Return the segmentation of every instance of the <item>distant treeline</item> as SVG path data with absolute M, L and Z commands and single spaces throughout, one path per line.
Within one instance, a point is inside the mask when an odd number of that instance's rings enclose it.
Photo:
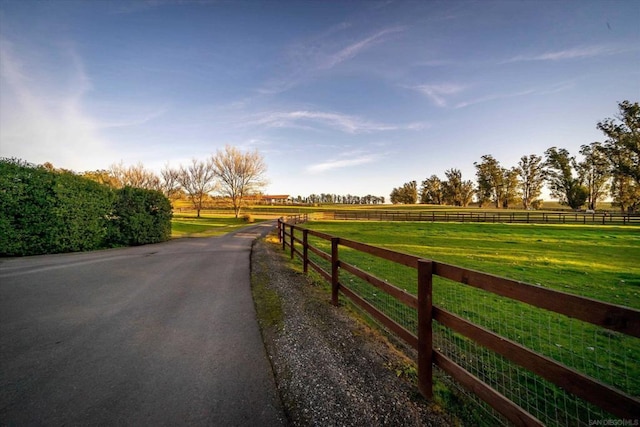
M 103 248 L 146 244 L 169 240 L 171 233 L 171 203 L 160 191 L 128 187 L 114 189 L 109 186 L 67 171 L 38 166 L 16 159 L 0 158 L 0 256 L 17 256 L 91 250 Z
M 347 194 L 348 195 L 328 194 L 322 193 L 320 194 L 312 194 L 308 196 L 302 196 L 298 195 L 297 197 L 292 199 L 293 203 L 308 204 L 338 204 L 361 205 L 368 205 L 385 204 L 385 198 L 371 195 L 362 196 L 358 196 Z
M 491 205 L 496 208 L 506 208 L 520 206 L 525 209 L 538 208 L 543 201 L 539 198 L 545 185 L 549 189 L 551 196 L 558 199 L 560 203 L 574 209 L 585 207 L 590 210 L 596 210 L 598 202 L 610 196 L 613 205 L 623 212 L 633 213 L 640 210 L 640 104 L 624 101 L 618 104 L 619 113 L 616 119 L 605 119 L 597 124 L 597 128 L 602 131 L 606 138 L 604 142 L 593 142 L 580 148 L 581 161 L 563 148 L 551 147 L 545 151 L 544 157 L 534 154 L 522 157 L 516 166 L 510 168 L 504 167 L 490 154 L 482 156 L 481 161 L 473 163 L 476 169 L 476 181 L 464 180 L 459 169 L 450 169 L 445 172 L 446 180 L 434 175 L 425 179 L 419 187 L 417 181 L 411 181 L 393 189 L 390 198 L 390 202 L 408 204 L 421 203 L 466 206 L 475 200 L 480 206 Z

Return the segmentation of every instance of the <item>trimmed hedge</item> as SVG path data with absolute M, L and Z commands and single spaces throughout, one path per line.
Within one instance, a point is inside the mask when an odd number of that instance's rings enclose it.
M 67 172 L 55 174 L 55 182 L 53 190 L 57 202 L 51 211 L 52 249 L 56 252 L 86 251 L 104 247 L 109 227 L 108 216 L 115 198 L 111 189 L 90 180 Z
M 116 199 L 110 223 L 110 231 L 109 240 L 111 244 L 132 246 L 159 242 L 169 240 L 171 233 L 171 222 L 172 212 L 170 202 L 161 192 L 130 187 L 126 187 L 115 191 Z
M 0 159 L 0 256 L 17 256 L 91 250 L 124 245 L 137 245 L 169 240 L 171 231 L 171 204 L 161 192 L 135 188 L 126 188 L 114 191 L 109 187 L 66 171 L 54 171 L 16 159 Z

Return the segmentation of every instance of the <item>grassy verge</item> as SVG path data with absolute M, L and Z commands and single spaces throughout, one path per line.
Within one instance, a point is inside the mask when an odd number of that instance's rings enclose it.
M 251 281 L 253 298 L 259 323 L 264 334 L 271 329 L 279 329 L 283 322 L 283 315 L 282 305 L 278 293 L 268 286 L 270 278 L 268 274 L 269 266 L 262 259 L 252 266 Z M 272 243 L 277 242 L 277 237 L 269 236 L 265 240 Z

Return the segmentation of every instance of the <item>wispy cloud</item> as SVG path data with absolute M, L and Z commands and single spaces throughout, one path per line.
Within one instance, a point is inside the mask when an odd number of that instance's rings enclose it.
M 564 82 L 557 84 L 542 88 L 531 88 L 513 92 L 499 93 L 491 94 L 481 97 L 461 102 L 454 105 L 454 108 L 464 108 L 472 105 L 503 99 L 532 95 L 545 95 L 559 92 L 573 88 L 576 85 L 572 82 Z
M 299 41 L 290 46 L 282 60 L 283 68 L 279 75 L 266 82 L 258 91 L 263 94 L 277 94 L 288 90 L 298 85 L 353 59 L 360 54 L 372 48 L 389 40 L 392 35 L 403 32 L 404 27 L 391 27 L 380 30 L 370 35 L 357 37 L 355 41 L 344 32 L 353 28 L 349 23 L 341 23 L 317 35 L 306 40 Z
M 332 68 L 356 56 L 361 52 L 370 48 L 374 45 L 385 41 L 388 35 L 403 31 L 403 27 L 393 27 L 378 32 L 370 36 L 351 44 L 336 52 L 328 55 L 319 64 L 320 68 L 327 69 Z
M 248 122 L 249 124 L 266 126 L 272 128 L 300 128 L 312 130 L 317 130 L 321 128 L 328 128 L 351 134 L 357 134 L 396 130 L 417 130 L 425 127 L 420 123 L 413 123 L 402 125 L 380 123 L 364 119 L 357 116 L 329 112 L 302 110 L 297 111 L 281 112 L 271 112 L 260 114 Z
M 51 162 L 56 166 L 77 170 L 105 167 L 108 163 L 122 157 L 115 149 L 106 135 L 109 129 L 142 126 L 166 114 L 169 110 L 168 105 L 136 105 L 113 102 L 94 102 L 88 108 L 88 100 L 94 90 L 92 80 L 73 43 L 52 42 L 54 48 L 47 51 L 30 51 L 4 37 L 0 41 L 0 142 L 0 155 L 16 157 L 36 163 Z
M 440 107 L 444 107 L 448 106 L 448 98 L 461 92 L 466 89 L 466 86 L 458 84 L 444 83 L 446 84 L 437 84 L 421 85 L 409 87 L 411 89 L 416 90 L 425 95 L 436 105 Z
M 592 46 L 586 46 L 556 51 L 551 51 L 538 54 L 528 54 L 518 55 L 502 62 L 506 63 L 528 61 L 557 61 L 595 57 L 606 56 L 622 53 L 631 49 L 617 46 L 597 45 Z
M 118 128 L 140 126 L 159 118 L 166 114 L 170 109 L 167 105 L 155 107 L 138 106 L 130 106 L 114 105 L 104 109 L 103 114 L 103 119 L 96 123 L 96 127 L 100 129 Z
M 53 63 L 42 63 L 32 57 L 16 53 L 24 51 L 3 37 L 0 41 L 0 89 L 3 95 L 0 99 L 0 148 L 3 156 L 13 156 L 37 163 L 52 161 L 57 166 L 80 169 L 91 164 L 90 159 L 102 159 L 108 152 L 106 141 L 99 135 L 97 121 L 86 114 L 83 104 L 84 97 L 91 89 L 91 81 L 85 71 L 82 61 L 71 45 L 60 45 L 58 50 L 54 52 Z M 47 75 L 45 79 L 54 83 L 47 84 L 42 76 L 38 74 L 38 70 L 50 68 L 54 65 L 65 64 L 60 73 Z
M 351 167 L 371 163 L 378 160 L 378 156 L 374 154 L 370 154 L 358 152 L 352 152 L 350 153 L 344 153 L 338 158 L 319 163 L 314 164 L 307 167 L 307 172 L 314 174 L 320 173 L 335 169 Z
M 525 90 L 511 93 L 506 93 L 492 94 L 480 97 L 457 103 L 454 107 L 455 109 L 467 107 L 473 105 L 496 100 L 524 96 L 529 95 L 534 93 L 534 91 L 530 89 Z

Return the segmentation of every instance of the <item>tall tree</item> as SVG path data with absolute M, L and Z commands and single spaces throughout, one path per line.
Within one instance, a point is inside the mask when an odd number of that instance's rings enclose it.
M 515 204 L 520 197 L 521 192 L 519 182 L 519 175 L 516 167 L 509 169 L 503 169 L 503 191 L 502 208 L 508 208 Z
M 199 219 L 205 198 L 213 191 L 217 188 L 216 176 L 214 172 L 213 165 L 211 160 L 205 161 L 201 161 L 194 158 L 189 166 L 184 167 L 180 166 L 178 181 L 180 185 L 187 195 L 197 212 L 197 216 Z
M 403 204 L 416 204 L 418 196 L 417 191 L 417 181 L 410 181 L 410 182 L 403 184 L 403 186 L 393 189 L 390 196 L 391 203 L 396 204 L 400 203 Z
M 545 151 L 546 160 L 545 163 L 545 172 L 548 184 L 551 191 L 551 196 L 559 199 L 560 203 L 568 206 L 574 209 L 578 209 L 584 205 L 588 196 L 588 190 L 582 184 L 580 176 L 574 176 L 574 172 L 578 169 L 578 165 L 574 156 L 570 156 L 568 150 L 552 147 Z
M 239 216 L 240 210 L 246 196 L 257 194 L 267 185 L 265 174 L 267 169 L 263 157 L 259 154 L 257 150 L 252 152 L 243 152 L 234 147 L 227 145 L 224 150 L 218 150 L 212 158 L 213 172 L 220 182 L 220 192 L 225 196 L 230 198 L 236 219 Z
M 640 208 L 640 106 L 638 102 L 632 103 L 626 100 L 618 104 L 619 112 L 617 120 L 609 118 L 597 124 L 598 129 L 602 131 L 607 138 L 604 142 L 602 148 L 611 163 L 613 180 L 612 187 L 612 195 L 615 203 L 623 210 L 633 212 Z
M 443 189 L 442 182 L 439 177 L 435 175 L 431 175 L 429 178 L 425 179 L 422 183 L 420 202 L 427 204 L 434 204 L 441 205 L 443 202 Z
M 610 169 L 610 163 L 600 143 L 595 142 L 591 144 L 582 146 L 580 152 L 584 157 L 583 161 L 578 164 L 578 171 L 582 180 L 588 191 L 588 196 L 587 201 L 588 205 L 588 209 L 595 210 L 597 207 L 597 202 L 605 197 L 609 189 L 609 181 L 611 176 Z
M 492 201 L 496 208 L 500 208 L 504 205 L 505 189 L 505 175 L 506 171 L 492 155 L 483 155 L 481 163 L 473 162 L 476 169 L 476 174 L 478 185 L 478 198 L 481 205 L 487 201 Z
M 613 206 L 616 206 L 620 208 L 622 212 L 634 213 L 640 210 L 640 186 L 638 186 L 632 178 L 621 174 L 614 174 L 611 184 L 611 194 L 613 198 Z
M 534 154 L 522 157 L 521 158 L 516 169 L 519 177 L 521 190 L 523 208 L 528 209 L 532 208 L 537 199 L 541 194 L 545 179 L 544 163 L 542 157 Z
M 473 182 L 469 180 L 464 181 L 462 178 L 462 172 L 458 169 L 450 169 L 444 172 L 447 180 L 443 182 L 443 194 L 445 203 L 456 206 L 466 207 L 472 201 L 474 190 Z
M 474 183 L 470 180 L 464 180 L 461 184 L 460 191 L 460 195 L 459 206 L 466 207 L 473 201 L 473 197 L 475 192 Z

